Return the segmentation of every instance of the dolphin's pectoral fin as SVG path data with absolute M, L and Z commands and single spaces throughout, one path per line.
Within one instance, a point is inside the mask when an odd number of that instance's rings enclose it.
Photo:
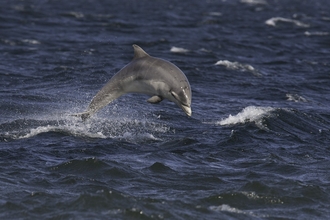
M 164 99 L 160 96 L 156 95 L 157 96 L 153 96 L 146 101 L 150 103 L 152 104 L 156 104 L 162 101 Z

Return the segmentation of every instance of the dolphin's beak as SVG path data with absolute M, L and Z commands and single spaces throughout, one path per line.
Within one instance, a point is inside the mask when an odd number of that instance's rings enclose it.
M 182 109 L 186 114 L 186 115 L 190 117 L 192 115 L 192 111 L 190 106 L 188 106 L 181 104 L 180 106 Z

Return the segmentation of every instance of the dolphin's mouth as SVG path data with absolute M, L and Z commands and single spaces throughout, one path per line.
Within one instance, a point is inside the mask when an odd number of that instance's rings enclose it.
M 187 105 L 180 103 L 182 105 L 180 106 L 182 109 L 186 114 L 186 115 L 190 117 L 192 114 L 191 107 Z

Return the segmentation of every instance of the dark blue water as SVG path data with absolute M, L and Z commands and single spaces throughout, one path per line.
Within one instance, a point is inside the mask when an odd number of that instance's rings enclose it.
M 161 1 L 53 1 L 49 0 L 29 1 L 3 0 L 0 4 L 0 194 L 0 219 L 326 219 L 330 218 L 330 36 L 330 2 L 326 0 L 305 0 Z M 188 118 L 174 103 L 164 101 L 157 106 L 146 103 L 148 96 L 132 94 L 123 96 L 85 122 L 69 115 L 85 110 L 92 98 L 111 77 L 133 58 L 132 44 L 139 44 L 148 54 L 174 62 L 186 75 L 192 87 L 192 117 Z

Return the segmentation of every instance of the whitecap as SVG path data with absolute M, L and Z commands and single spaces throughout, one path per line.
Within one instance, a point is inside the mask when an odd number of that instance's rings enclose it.
M 210 206 L 209 209 L 213 211 L 225 211 L 235 213 L 244 213 L 243 211 L 236 208 L 234 208 L 226 204 L 221 204 L 223 205 L 215 206 Z
M 311 32 L 308 31 L 304 32 L 304 35 L 309 36 L 325 36 L 329 35 L 329 32 Z
M 232 116 L 231 114 L 226 118 L 222 120 L 217 122 L 216 124 L 223 125 L 231 125 L 249 122 L 253 122 L 259 127 L 262 129 L 266 129 L 266 128 L 262 123 L 262 118 L 266 116 L 269 116 L 271 112 L 275 110 L 275 108 L 271 107 L 248 106 L 236 115 Z
M 265 21 L 265 25 L 266 24 L 270 26 L 278 26 L 276 25 L 280 22 L 285 23 L 291 23 L 299 27 L 302 27 L 307 28 L 311 25 L 298 21 L 298 20 L 291 19 L 280 17 L 274 17 L 272 18 L 271 18 Z
M 258 5 L 263 4 L 264 5 L 268 3 L 264 0 L 242 0 L 239 2 L 253 5 Z
M 330 17 L 326 17 L 324 16 L 323 15 L 322 20 L 326 21 L 330 21 Z
M 187 49 L 182 48 L 173 46 L 170 50 L 170 52 L 175 53 L 186 53 L 190 51 Z
M 2 40 L 2 42 L 11 46 L 16 46 L 16 42 L 11 40 L 5 39 L 0 39 L 1 42 Z
M 79 18 L 83 18 L 84 16 L 84 14 L 80 12 L 72 11 L 71 12 L 67 12 L 67 15 L 74 16 L 72 17 Z
M 35 45 L 40 44 L 40 41 L 31 39 L 23 39 L 22 42 Z
M 217 12 L 213 11 L 215 12 L 209 12 L 208 15 L 213 16 L 222 16 L 222 13 L 221 12 Z
M 200 48 L 199 51 L 206 53 L 211 53 L 212 51 L 213 50 L 209 50 L 205 48 Z
M 228 69 L 231 70 L 236 70 L 244 72 L 250 72 L 257 76 L 261 76 L 261 74 L 252 66 L 248 64 L 244 64 L 237 62 L 233 62 L 226 60 L 220 60 L 216 62 L 215 65 L 219 65 L 224 66 Z
M 209 209 L 213 211 L 222 212 L 224 211 L 227 212 L 241 214 L 250 215 L 254 216 L 253 212 L 249 211 L 244 211 L 237 208 L 232 207 L 226 204 L 221 204 L 223 205 L 215 206 L 210 206 Z
M 290 93 L 286 94 L 287 101 L 300 102 L 307 102 L 307 101 L 304 97 L 300 96 L 297 94 L 288 94 Z
M 260 195 L 254 192 L 244 191 L 240 192 L 247 197 L 249 199 L 254 200 L 265 201 L 270 204 L 282 204 L 284 203 L 280 198 L 272 197 L 274 196 L 264 195 Z

